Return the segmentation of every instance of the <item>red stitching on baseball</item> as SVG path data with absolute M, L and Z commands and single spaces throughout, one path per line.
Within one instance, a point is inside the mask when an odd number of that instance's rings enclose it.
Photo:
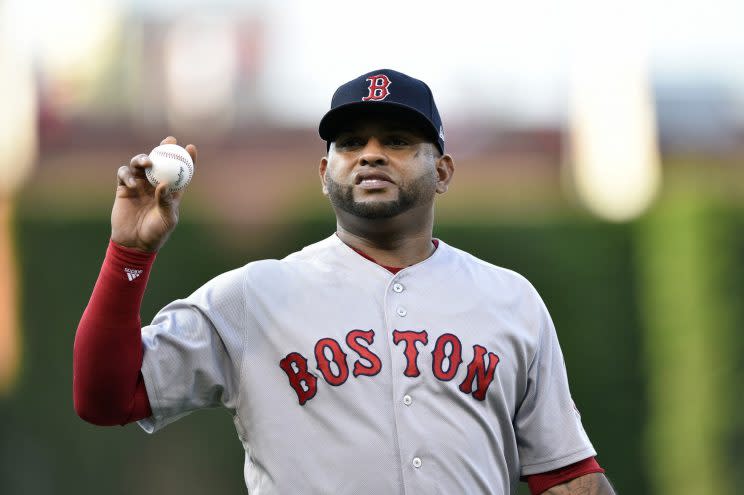
M 161 151 L 157 151 L 157 153 L 165 157 L 175 159 L 181 161 L 188 166 L 192 165 L 182 156 L 178 154 L 170 152 Z

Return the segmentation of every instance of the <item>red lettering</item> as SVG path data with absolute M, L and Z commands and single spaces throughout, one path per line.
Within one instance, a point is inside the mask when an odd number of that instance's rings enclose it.
M 308 371 L 307 360 L 300 354 L 296 352 L 292 352 L 279 362 L 280 366 L 288 376 L 290 385 L 297 394 L 300 405 L 304 405 L 306 402 L 314 397 L 317 391 L 317 378 Z M 296 367 L 297 371 L 293 368 Z
M 346 360 L 346 355 L 341 348 L 339 343 L 330 338 L 319 339 L 315 346 L 315 355 L 318 367 L 325 379 L 330 385 L 337 386 L 341 385 L 347 380 L 349 372 Z M 333 357 L 332 360 L 338 366 L 338 374 L 334 374 L 331 365 L 331 360 L 325 354 L 325 348 L 330 349 Z
M 354 364 L 353 375 L 356 377 L 361 375 L 372 376 L 380 372 L 382 365 L 380 358 L 371 351 L 365 346 L 359 343 L 357 339 L 363 339 L 369 344 L 373 343 L 375 334 L 373 330 L 366 331 L 360 330 L 352 330 L 347 334 L 346 341 L 347 345 L 359 355 L 363 359 L 369 362 L 369 366 L 362 364 L 358 359 Z
M 382 73 L 378 75 L 371 76 L 366 79 L 370 83 L 369 88 L 369 92 L 367 96 L 362 98 L 362 101 L 370 101 L 368 100 L 379 101 L 384 100 L 389 94 L 388 88 L 391 83 L 388 77 Z
M 425 346 L 428 342 L 428 336 L 426 331 L 417 332 L 413 331 L 402 331 L 394 330 L 393 335 L 394 344 L 398 345 L 401 341 L 405 341 L 405 347 L 404 351 L 407 361 L 407 366 L 404 372 L 405 376 L 414 377 L 419 376 L 420 373 L 417 364 L 418 350 L 416 347 L 416 342 L 420 342 Z
M 468 365 L 466 378 L 459 387 L 461 391 L 467 394 L 472 392 L 473 397 L 481 401 L 485 399 L 485 394 L 493 379 L 495 369 L 499 361 L 499 357 L 492 352 L 488 352 L 489 361 L 487 371 L 486 369 L 484 357 L 486 353 L 486 348 L 478 345 L 473 345 L 474 355 L 472 362 Z M 477 375 L 478 384 L 477 389 L 473 392 L 473 382 Z
M 461 352 L 461 343 L 457 337 L 453 334 L 445 333 L 438 338 L 436 342 L 435 347 L 432 353 L 433 360 L 432 365 L 433 374 L 441 381 L 449 381 L 455 376 L 462 361 Z M 445 348 L 448 343 L 451 344 L 451 351 L 448 357 L 445 353 Z M 444 358 L 449 360 L 447 372 L 443 370 Z

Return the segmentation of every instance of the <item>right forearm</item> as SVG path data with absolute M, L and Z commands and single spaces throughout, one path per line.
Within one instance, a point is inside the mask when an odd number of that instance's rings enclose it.
M 139 311 L 151 265 L 155 257 L 154 253 L 144 253 L 110 243 L 102 269 L 90 300 L 78 327 L 73 354 L 73 389 L 75 409 L 80 417 L 94 424 L 107 425 L 120 424 L 149 415 L 149 404 L 143 399 L 144 389 L 140 373 L 142 354 Z
M 139 311 L 151 265 L 157 252 L 177 225 L 179 208 L 184 190 L 171 190 L 170 184 L 164 182 L 153 185 L 147 177 L 147 170 L 154 166 L 149 156 L 143 153 L 133 157 L 128 165 L 122 165 L 117 172 L 117 188 L 111 215 L 111 240 L 101 272 L 88 305 L 78 326 L 73 353 L 73 392 L 75 409 L 79 416 L 89 422 L 101 425 L 123 424 L 150 416 L 151 412 L 143 377 L 140 371 L 143 357 Z M 185 150 L 191 159 L 192 165 L 196 163 L 197 151 L 195 145 L 187 145 Z M 176 139 L 169 135 L 161 144 L 177 145 Z

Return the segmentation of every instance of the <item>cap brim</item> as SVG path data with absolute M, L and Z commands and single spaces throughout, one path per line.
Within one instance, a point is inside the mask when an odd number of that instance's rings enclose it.
M 394 102 L 354 102 L 341 105 L 327 112 L 321 120 L 319 126 L 319 135 L 324 141 L 332 142 L 339 133 L 344 131 L 351 122 L 363 118 L 391 118 L 400 122 L 405 126 L 412 126 L 421 131 L 439 147 L 438 131 L 426 116 L 410 106 Z

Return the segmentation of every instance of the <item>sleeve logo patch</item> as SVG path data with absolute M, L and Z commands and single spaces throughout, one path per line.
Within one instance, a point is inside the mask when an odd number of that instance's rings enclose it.
M 130 282 L 137 278 L 143 273 L 143 269 L 137 269 L 125 267 L 124 270 Z

